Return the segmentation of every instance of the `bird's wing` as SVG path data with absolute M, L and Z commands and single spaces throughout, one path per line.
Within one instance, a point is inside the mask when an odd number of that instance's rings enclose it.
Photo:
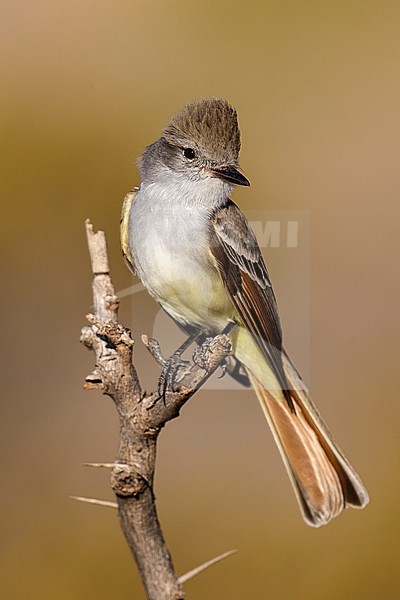
M 139 188 L 136 187 L 132 190 L 128 192 L 124 199 L 121 215 L 120 222 L 120 234 L 122 253 L 125 261 L 128 267 L 135 276 L 136 274 L 132 256 L 130 252 L 128 236 L 129 236 L 129 217 L 132 204 L 134 200 L 135 195 Z
M 285 397 L 290 407 L 294 408 L 292 402 L 282 362 L 282 334 L 275 297 L 267 269 L 255 236 L 246 218 L 237 206 L 230 199 L 227 204 L 217 209 L 211 217 L 211 228 L 210 243 L 211 251 L 222 279 L 244 326 L 252 333 L 256 342 L 266 358 L 280 384 Z

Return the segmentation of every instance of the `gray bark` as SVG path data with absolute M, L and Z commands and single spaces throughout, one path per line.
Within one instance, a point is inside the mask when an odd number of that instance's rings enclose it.
M 102 231 L 95 232 L 91 223 L 87 220 L 86 229 L 93 274 L 93 293 L 94 313 L 87 316 L 90 325 L 82 329 L 81 342 L 95 353 L 95 369 L 86 378 L 84 388 L 89 389 L 98 389 L 112 398 L 119 416 L 120 430 L 118 455 L 111 472 L 111 485 L 117 499 L 119 518 L 123 533 L 137 564 L 149 600 L 179 600 L 184 598 L 184 592 L 176 574 L 157 517 L 153 485 L 158 434 L 168 421 L 178 416 L 181 408 L 232 351 L 229 340 L 224 334 L 209 339 L 194 353 L 192 361 L 179 369 L 175 379 L 175 386 L 179 390 L 166 389 L 165 398 L 161 399 L 158 392 L 146 393 L 142 391 L 137 373 L 132 361 L 133 341 L 130 330 L 118 322 L 118 300 L 110 278 L 105 235 Z M 142 335 L 142 341 L 162 368 L 166 365 L 157 341 Z

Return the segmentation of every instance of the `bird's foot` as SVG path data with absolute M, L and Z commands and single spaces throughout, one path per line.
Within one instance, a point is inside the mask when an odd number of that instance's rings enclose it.
M 168 391 L 174 392 L 178 391 L 176 384 L 180 381 L 190 365 L 188 361 L 181 359 L 180 353 L 174 353 L 170 358 L 164 359 L 164 366 L 158 382 L 158 390 L 159 396 L 165 402 Z
M 194 363 L 198 365 L 202 368 L 206 370 L 209 368 L 208 360 L 208 356 L 209 352 L 211 346 L 214 341 L 214 337 L 207 337 L 202 344 L 202 345 L 195 349 L 192 356 Z
M 207 337 L 199 347 L 194 351 L 192 356 L 193 362 L 199 366 L 204 370 L 209 371 L 211 367 L 210 362 L 210 358 L 213 353 L 213 346 L 216 342 L 216 337 Z M 221 373 L 219 378 L 223 378 L 228 371 L 228 362 L 229 356 L 220 362 Z

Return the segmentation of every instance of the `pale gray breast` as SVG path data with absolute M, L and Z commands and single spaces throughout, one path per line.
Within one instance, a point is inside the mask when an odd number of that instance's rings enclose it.
M 166 181 L 142 187 L 135 197 L 129 221 L 129 233 L 131 252 L 137 273 L 150 294 L 178 321 L 200 327 L 206 330 L 222 331 L 229 315 L 233 312 L 233 306 L 209 252 L 210 215 L 224 197 L 221 193 L 221 188 L 212 177 L 211 183 L 191 182 L 187 180 Z
M 136 270 L 143 283 L 153 295 L 160 296 L 163 286 L 171 285 L 180 278 L 190 278 L 195 274 L 198 278 L 201 270 L 209 267 L 208 239 L 209 209 L 173 200 L 164 193 L 149 186 L 138 191 L 132 206 L 129 222 L 129 243 Z

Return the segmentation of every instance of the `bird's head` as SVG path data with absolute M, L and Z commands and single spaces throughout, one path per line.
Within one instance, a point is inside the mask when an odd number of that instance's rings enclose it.
M 159 140 L 147 148 L 143 155 L 141 165 L 142 175 L 150 175 L 158 166 L 171 171 L 176 175 L 195 181 L 202 181 L 212 178 L 216 178 L 231 185 L 250 185 L 249 181 L 238 171 L 238 158 L 240 147 L 240 134 L 236 110 L 225 100 L 217 98 L 205 98 L 192 101 L 173 117 Z

